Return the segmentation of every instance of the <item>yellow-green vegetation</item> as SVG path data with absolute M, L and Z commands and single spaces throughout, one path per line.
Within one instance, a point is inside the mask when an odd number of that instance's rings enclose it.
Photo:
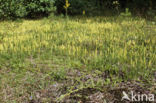
M 30 20 L 6 21 L 0 22 L 0 101 L 7 102 L 17 102 L 22 98 L 21 95 L 26 94 L 31 94 L 32 91 L 46 87 L 49 82 L 50 84 L 54 78 L 61 79 L 65 78 L 66 74 L 64 70 L 69 68 L 76 69 L 83 71 L 88 71 L 97 70 L 103 72 L 108 70 L 108 74 L 113 80 L 118 82 L 130 80 L 145 80 L 152 81 L 154 76 L 153 74 L 156 69 L 156 52 L 155 48 L 156 42 L 156 25 L 144 19 L 138 18 L 95 17 L 89 18 L 84 17 L 82 18 L 77 17 L 66 20 L 66 19 L 59 17 L 51 17 L 51 18 L 39 20 Z M 59 74 L 55 73 L 56 69 L 59 70 L 60 68 Z M 41 83 L 39 84 L 36 87 L 36 83 Z M 47 79 L 50 75 L 51 79 Z

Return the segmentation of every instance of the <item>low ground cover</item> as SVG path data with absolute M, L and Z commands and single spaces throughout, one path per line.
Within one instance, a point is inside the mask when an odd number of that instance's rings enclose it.
M 127 86 L 134 85 L 134 91 L 139 89 L 136 87 L 141 87 L 140 91 L 144 90 L 149 92 L 156 93 L 154 88 L 155 84 L 154 84 L 156 77 L 156 52 L 155 48 L 156 42 L 156 27 L 155 22 L 145 20 L 141 18 L 125 17 L 76 17 L 67 19 L 60 17 L 50 17 L 40 20 L 29 20 L 7 21 L 0 22 L 0 102 L 14 103 L 23 102 L 47 102 L 66 101 L 71 102 L 75 100 L 83 102 L 90 101 L 95 97 L 100 96 L 99 102 L 100 100 L 108 102 L 117 100 L 119 102 L 123 89 L 132 88 Z M 119 94 L 114 94 L 115 98 L 109 95 L 116 92 L 117 87 L 117 93 L 120 91 L 119 97 L 115 97 Z M 124 87 L 119 89 L 123 83 L 126 83 Z M 135 86 L 139 82 L 139 86 Z

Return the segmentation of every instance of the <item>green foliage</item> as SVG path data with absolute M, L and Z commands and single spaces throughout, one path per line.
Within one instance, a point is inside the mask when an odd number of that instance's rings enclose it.
M 53 6 L 53 1 L 51 0 L 26 0 L 28 1 L 24 0 L 0 0 L 0 18 L 3 19 L 10 19 L 17 18 L 28 17 L 32 18 L 33 17 L 44 16 L 48 15 L 54 10 L 55 10 Z
M 86 12 L 87 13 L 91 13 L 92 10 L 96 9 L 96 8 L 95 4 L 96 6 L 95 0 L 92 1 L 88 0 L 68 0 L 70 4 L 70 7 L 68 9 L 68 13 L 71 15 L 76 15 L 83 14 L 84 9 Z M 65 5 L 65 0 L 56 0 L 55 3 L 56 9 L 57 7 L 57 12 L 60 14 L 61 13 L 65 14 L 65 10 L 63 6 Z
M 154 17 L 156 14 L 156 10 L 154 10 L 151 8 L 147 11 L 147 15 L 151 17 Z
M 155 22 L 151 22 L 141 18 L 131 18 L 133 17 L 125 18 L 103 17 L 93 17 L 73 18 L 67 21 L 63 18 L 55 17 L 52 14 L 52 18 L 34 21 L 30 20 L 23 20 L 22 22 L 10 21 L 0 22 L 0 91 L 9 91 L 10 96 L 5 92 L 0 92 L 0 103 L 14 103 L 12 100 L 22 103 L 23 102 L 28 102 L 28 98 L 23 101 L 23 97 L 28 97 L 34 93 L 39 91 L 48 93 L 47 96 L 51 95 L 53 88 L 52 83 L 58 81 L 58 88 L 54 89 L 59 97 L 58 100 L 60 100 L 75 93 L 88 88 L 94 88 L 105 91 L 105 86 L 110 86 L 112 91 L 112 83 L 115 85 L 124 81 L 145 81 L 145 84 L 151 81 L 151 86 L 154 82 L 154 75 L 156 66 L 155 63 L 156 59 L 155 52 L 156 37 Z M 79 70 L 86 71 L 82 74 Z M 61 81 L 63 81 L 63 87 Z M 61 90 L 65 90 L 60 93 Z M 67 84 L 69 82 L 72 84 Z
M 100 14 L 106 14 L 104 13 L 108 10 L 113 12 L 112 16 L 114 14 L 120 14 L 120 11 L 122 11 L 126 9 L 127 7 L 131 11 L 133 15 L 146 14 L 153 16 L 154 16 L 154 12 L 156 8 L 154 6 L 154 0 L 130 0 L 132 1 L 126 0 L 69 0 L 70 5 L 71 4 L 68 10 L 68 13 L 71 15 L 82 15 L 84 10 L 85 12 L 86 10 L 86 14 L 91 14 L 95 15 L 99 13 Z M 55 0 L 55 5 L 57 9 L 57 11 L 60 15 L 61 13 L 65 14 L 65 9 L 63 7 L 65 4 L 65 0 Z
M 59 70 L 53 70 L 50 74 L 53 79 L 58 81 L 61 80 L 65 79 L 66 77 L 66 72 L 64 68 L 59 68 Z
M 70 20 L 66 21 L 65 19 L 59 18 L 57 16 L 57 19 L 53 17 L 53 21 L 45 19 L 40 21 L 23 21 L 22 23 L 16 22 L 1 23 L 0 28 L 1 37 L 0 44 L 0 64 L 3 65 L 3 61 L 6 63 L 10 63 L 9 66 L 11 68 L 19 68 L 24 67 L 18 64 L 17 58 L 21 59 L 30 56 L 36 58 L 41 55 L 45 55 L 42 57 L 46 57 L 47 60 L 53 60 L 54 56 L 59 56 L 64 59 L 58 63 L 65 63 L 65 65 L 68 65 L 67 68 L 75 68 L 93 70 L 108 71 L 108 74 L 117 75 L 121 73 L 124 77 L 122 78 L 127 79 L 136 78 L 141 75 L 144 77 L 150 73 L 151 69 L 155 68 L 154 62 L 155 60 L 154 56 L 155 36 L 155 25 L 153 24 L 148 25 L 144 19 L 126 18 L 114 18 L 102 17 L 87 19 L 89 18 Z M 55 78 L 59 79 L 64 77 L 64 73 L 62 69 L 61 71 L 57 71 L 51 74 Z M 8 62 L 9 58 L 13 58 Z M 1 59 L 6 58 L 6 60 L 1 60 Z M 23 25 L 22 27 L 19 25 Z M 10 62 L 15 61 L 16 62 Z
M 27 15 L 26 8 L 24 7 L 23 2 L 25 0 L 19 0 L 21 1 L 15 0 L 0 0 L 0 18 L 9 18 L 9 19 L 13 17 L 22 17 L 26 15 Z
M 126 8 L 124 13 L 123 11 L 120 15 L 121 16 L 126 17 L 130 17 L 131 15 L 131 13 L 128 8 Z
M 52 11 L 56 10 L 55 9 L 53 5 L 53 1 L 51 0 L 28 0 L 30 1 L 25 1 L 25 4 L 27 9 L 28 15 L 26 16 L 33 17 L 43 16 L 46 15 L 46 16 L 49 15 Z
M 87 15 L 95 15 L 100 14 L 98 15 L 120 14 L 120 11 L 122 11 L 126 9 L 127 7 L 131 11 L 133 15 L 139 15 L 146 14 L 153 17 L 155 16 L 155 11 L 156 9 L 154 5 L 154 0 L 134 0 L 130 1 L 126 0 L 125 1 L 119 0 L 68 0 L 70 5 L 68 8 L 68 14 L 71 15 L 81 15 L 85 13 Z M 6 19 L 21 18 L 25 17 L 32 18 L 37 18 L 45 16 L 48 16 L 51 12 L 55 11 L 55 8 L 53 4 L 55 4 L 57 11 L 58 14 L 62 14 L 63 13 L 65 15 L 67 11 L 67 8 L 63 8 L 66 3 L 66 1 L 64 0 L 0 0 L 0 19 Z

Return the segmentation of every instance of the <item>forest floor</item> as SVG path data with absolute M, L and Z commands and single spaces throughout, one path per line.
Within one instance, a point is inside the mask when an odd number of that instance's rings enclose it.
M 156 51 L 155 47 L 156 43 L 156 21 L 149 21 L 142 18 L 134 17 L 75 17 L 65 18 L 52 16 L 54 17 L 45 18 L 38 20 L 27 20 L 5 21 L 0 22 L 0 103 L 57 103 L 55 102 L 64 103 L 131 103 L 140 101 L 140 103 L 149 102 L 153 100 L 152 94 L 156 96 Z M 130 100 L 122 99 L 126 92 L 130 99 Z M 147 95 L 148 97 L 141 98 L 141 94 Z M 135 99 L 130 97 L 135 94 L 136 95 Z

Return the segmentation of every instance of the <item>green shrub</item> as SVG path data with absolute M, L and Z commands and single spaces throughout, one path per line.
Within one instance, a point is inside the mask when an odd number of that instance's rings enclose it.
M 43 16 L 48 16 L 51 12 L 55 10 L 54 6 L 53 5 L 53 0 L 28 0 L 24 2 L 25 5 L 27 9 L 28 15 L 27 16 L 31 18 Z
M 27 15 L 26 8 L 23 4 L 23 1 L 25 0 L 19 0 L 21 1 L 17 0 L 0 0 L 0 16 L 1 20 L 3 18 L 10 18 L 8 19 L 15 17 L 22 17 Z
M 9 19 L 20 18 L 27 17 L 32 18 L 42 16 L 46 16 L 48 15 L 55 9 L 53 5 L 53 0 L 0 0 L 0 19 Z

